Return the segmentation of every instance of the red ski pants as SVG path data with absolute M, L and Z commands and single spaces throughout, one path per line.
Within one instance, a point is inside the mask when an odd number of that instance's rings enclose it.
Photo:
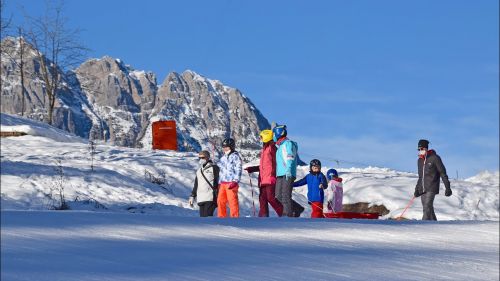
M 311 206 L 312 210 L 311 214 L 311 218 L 322 218 L 324 217 L 323 212 L 323 203 L 321 202 L 311 202 Z

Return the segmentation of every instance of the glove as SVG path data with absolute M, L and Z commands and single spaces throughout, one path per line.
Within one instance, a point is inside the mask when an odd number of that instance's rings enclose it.
M 188 202 L 191 207 L 193 207 L 194 203 L 194 197 L 190 196 Z
M 451 188 L 447 188 L 445 191 L 445 196 L 448 197 L 452 195 L 452 191 Z
M 228 189 L 232 189 L 236 187 L 238 187 L 238 183 L 234 181 L 232 182 L 231 182 L 228 188 Z
M 292 174 L 291 171 L 287 171 L 285 175 L 285 179 L 288 180 L 292 178 Z
M 416 197 L 418 197 L 422 195 L 423 193 L 422 194 L 419 190 L 415 190 L 414 195 Z

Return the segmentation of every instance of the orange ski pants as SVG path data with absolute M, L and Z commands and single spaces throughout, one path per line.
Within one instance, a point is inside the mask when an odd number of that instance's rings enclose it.
M 218 208 L 218 217 L 221 218 L 227 217 L 227 212 L 226 207 L 229 202 L 230 213 L 230 217 L 234 218 L 235 217 L 239 217 L 239 212 L 238 193 L 239 185 L 229 190 L 230 183 L 226 183 L 224 182 L 219 185 L 219 189 L 217 201 Z

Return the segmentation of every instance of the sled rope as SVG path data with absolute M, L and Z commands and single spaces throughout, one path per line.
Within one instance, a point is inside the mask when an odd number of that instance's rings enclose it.
M 403 211 L 400 216 L 396 218 L 397 220 L 401 219 L 404 214 L 407 210 L 412 204 L 414 200 L 417 197 L 413 196 L 406 207 Z

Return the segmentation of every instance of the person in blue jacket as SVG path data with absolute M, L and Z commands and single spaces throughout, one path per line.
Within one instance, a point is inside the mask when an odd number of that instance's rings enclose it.
M 287 130 L 286 125 L 277 125 L 272 128 L 273 134 L 273 139 L 277 147 L 276 154 L 276 180 L 275 195 L 278 200 L 283 206 L 283 216 L 294 217 L 299 217 L 304 210 L 304 207 L 303 207 L 292 199 L 292 195 L 293 183 L 296 178 L 297 163 L 298 159 L 297 150 L 297 143 L 287 138 Z
M 328 185 L 325 175 L 321 171 L 321 162 L 317 159 L 313 159 L 310 163 L 310 173 L 308 174 L 302 179 L 298 181 L 294 182 L 293 187 L 303 186 L 307 183 L 308 189 L 307 197 L 312 209 L 311 218 L 323 218 L 323 208 L 324 194 L 324 190 Z

